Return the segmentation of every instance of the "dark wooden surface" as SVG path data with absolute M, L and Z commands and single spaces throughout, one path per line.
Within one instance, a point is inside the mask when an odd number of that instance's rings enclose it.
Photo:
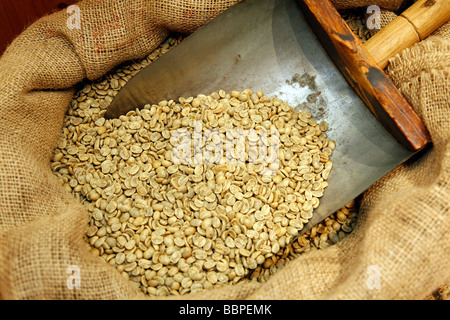
M 362 42 L 356 37 L 331 3 L 327 0 L 298 0 L 301 6 L 319 39 L 333 61 L 350 85 L 375 116 L 396 139 L 409 150 L 416 151 L 420 150 L 430 142 L 430 136 L 425 126 L 418 115 L 369 53 Z
M 79 1 L 67 0 L 0 0 L 0 56 L 12 41 L 16 37 L 32 23 L 41 17 L 55 11 L 64 9 L 70 5 L 78 2 Z

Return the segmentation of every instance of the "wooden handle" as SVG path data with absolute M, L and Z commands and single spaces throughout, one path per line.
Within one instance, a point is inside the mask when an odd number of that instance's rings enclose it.
M 329 0 L 297 0 L 301 7 L 315 34 L 340 72 L 355 92 L 380 122 L 397 140 L 401 144 L 410 150 L 417 151 L 426 146 L 430 141 L 429 133 L 418 115 L 369 53 L 364 45 L 356 36 L 345 22 Z
M 450 20 L 450 0 L 419 0 L 372 37 L 365 43 L 366 48 L 383 70 L 388 64 L 390 59 L 403 50 L 417 43 L 425 38 L 445 23 Z

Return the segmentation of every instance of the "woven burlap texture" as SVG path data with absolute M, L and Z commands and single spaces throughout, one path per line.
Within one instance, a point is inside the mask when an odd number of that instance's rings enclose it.
M 44 17 L 25 30 L 9 47 L 0 60 L 0 297 L 6 299 L 147 299 L 116 270 L 101 259 L 92 255 L 84 238 L 88 222 L 88 211 L 65 191 L 50 169 L 50 160 L 61 130 L 63 117 L 74 92 L 73 86 L 85 78 L 96 79 L 121 62 L 142 57 L 152 52 L 171 31 L 190 33 L 238 1 L 139 1 L 120 2 L 111 1 L 83 1 L 78 4 L 82 11 L 81 29 L 69 29 L 66 23 L 68 15 L 63 11 Z M 398 167 L 364 193 L 356 229 L 348 238 L 326 249 L 310 252 L 292 261 L 265 283 L 245 283 L 183 297 L 190 299 L 422 299 L 450 280 L 449 202 L 450 196 L 450 96 L 449 87 L 450 45 L 447 26 L 433 36 L 391 60 L 388 73 L 424 121 L 432 136 L 433 146 L 425 153 Z M 81 273 L 81 289 L 70 289 L 67 285 L 68 267 L 76 265 Z M 334 1 L 338 8 L 368 5 L 365 0 Z M 379 273 L 379 287 L 371 282 L 374 270 Z M 396 9 L 402 1 L 390 1 L 389 9 Z M 377 1 L 381 7 L 389 1 Z

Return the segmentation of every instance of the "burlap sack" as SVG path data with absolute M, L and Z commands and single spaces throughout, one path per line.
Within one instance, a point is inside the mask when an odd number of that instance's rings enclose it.
M 25 30 L 10 46 L 0 60 L 0 295 L 4 299 L 147 299 L 112 267 L 90 253 L 84 238 L 88 220 L 87 210 L 65 191 L 50 169 L 50 159 L 62 127 L 62 120 L 76 84 L 84 78 L 96 79 L 121 62 L 147 55 L 173 30 L 189 33 L 238 1 L 134 1 L 124 2 L 91 0 L 79 3 L 82 14 L 81 29 L 69 29 L 66 25 L 68 14 L 62 11 L 43 18 Z M 351 235 L 334 246 L 305 254 L 288 264 L 264 284 L 253 283 L 226 287 L 183 297 L 198 299 L 423 299 L 441 286 L 450 282 L 450 243 L 449 239 L 450 185 L 450 123 L 449 88 L 450 42 L 444 38 L 449 35 L 448 27 L 392 60 L 388 73 L 423 119 L 434 141 L 431 149 L 392 171 L 363 195 L 357 227 Z M 80 267 L 82 288 L 69 290 L 67 268 L 73 265 Z M 364 0 L 340 0 L 334 2 L 339 8 L 368 5 Z M 371 1 L 392 10 L 397 8 L 402 1 Z

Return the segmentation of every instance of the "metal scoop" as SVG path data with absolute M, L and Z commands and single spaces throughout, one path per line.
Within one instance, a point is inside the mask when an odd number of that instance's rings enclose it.
M 298 109 L 308 109 L 317 121 L 325 120 L 329 123 L 328 137 L 336 142 L 336 148 L 331 157 L 333 167 L 328 180 L 328 185 L 312 218 L 302 231 L 306 231 L 355 198 L 382 177 L 428 144 L 429 137 L 421 122 L 417 122 L 420 144 L 412 147 L 392 135 L 392 128 L 374 114 L 372 108 L 367 106 L 367 97 L 361 98 L 349 84 L 348 77 L 343 76 L 342 69 L 338 69 L 321 43 L 305 17 L 305 7 L 310 9 L 314 6 L 332 5 L 326 1 L 298 1 L 281 0 L 248 0 L 235 5 L 189 36 L 177 46 L 134 76 L 121 90 L 112 102 L 105 116 L 112 118 L 148 104 L 155 104 L 160 101 L 206 94 L 222 89 L 226 91 L 250 89 L 255 92 L 260 89 L 268 96 L 276 96 Z

